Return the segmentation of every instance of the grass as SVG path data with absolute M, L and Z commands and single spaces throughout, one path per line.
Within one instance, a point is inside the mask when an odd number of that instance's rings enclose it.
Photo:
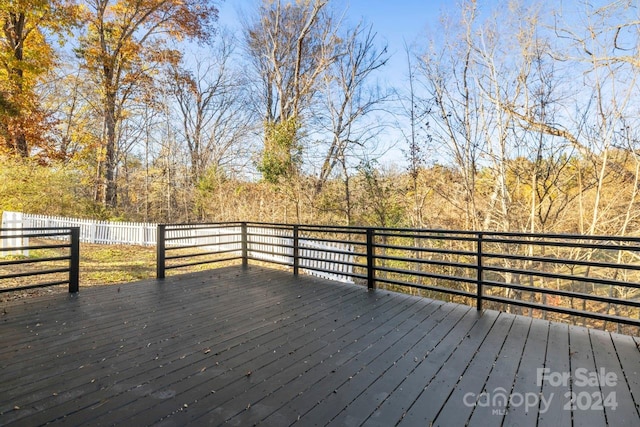
M 154 278 L 156 273 L 156 251 L 155 247 L 119 245 L 103 245 L 80 243 L 80 292 L 84 288 L 95 286 L 115 285 L 125 283 Z M 10 301 L 35 296 L 69 291 L 67 284 L 49 287 L 0 293 L 0 302 Z M 68 275 L 61 273 L 44 276 L 34 276 L 16 279 L 0 279 L 0 289 L 24 286 L 40 283 L 66 279 Z M 23 264 L 0 267 L 0 275 L 39 270 L 68 267 L 68 261 L 58 261 L 38 264 Z M 68 249 L 39 249 L 30 251 L 28 258 L 34 259 L 69 255 Z M 170 274 L 176 274 L 222 266 L 229 263 L 221 262 L 213 266 L 209 264 L 179 269 Z M 57 244 L 60 242 L 32 239 L 31 244 Z M 12 255 L 4 258 L 0 258 L 0 261 L 24 259 L 28 257 Z
M 119 245 L 108 246 L 82 243 L 80 249 L 80 289 L 92 286 L 110 285 L 152 278 L 155 274 L 155 248 Z M 13 301 L 36 296 L 67 292 L 68 284 L 41 288 L 29 289 L 0 293 L 0 302 Z M 0 288 L 17 288 L 30 285 L 55 281 L 67 280 L 68 275 L 64 273 L 52 274 L 0 280 Z M 29 272 L 68 267 L 68 261 L 56 261 L 36 264 L 22 264 L 0 267 L 0 275 Z M 68 256 L 70 250 L 55 248 L 31 250 L 28 257 L 13 255 L 1 258 L 0 261 L 5 261 L 25 259 L 37 259 L 64 256 Z M 31 239 L 31 245 L 37 245 L 42 244 L 49 245 L 61 243 L 49 240 Z
M 156 256 L 154 247 L 111 245 L 81 244 L 80 259 L 80 287 L 117 284 L 147 279 L 155 277 Z

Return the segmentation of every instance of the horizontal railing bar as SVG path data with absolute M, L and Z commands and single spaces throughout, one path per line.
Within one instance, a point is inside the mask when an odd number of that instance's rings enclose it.
M 483 284 L 486 287 L 497 287 L 509 289 L 514 289 L 539 294 L 563 296 L 563 297 L 576 298 L 607 303 L 613 303 L 627 306 L 640 307 L 640 301 L 630 300 L 596 295 L 571 291 L 564 291 L 547 288 L 542 288 L 530 286 L 493 281 L 484 281 Z
M 304 231 L 312 233 L 322 233 L 351 234 L 363 235 L 366 234 L 367 227 L 340 226 L 321 226 L 305 225 L 301 225 L 297 228 L 301 231 Z
M 628 242 L 640 244 L 640 237 L 626 236 L 589 235 L 577 234 L 554 234 L 518 232 L 503 232 L 483 231 L 481 232 L 475 232 L 476 234 L 481 233 L 484 239 L 485 238 L 493 240 L 496 238 L 486 237 L 489 236 L 512 237 L 518 237 L 550 239 L 577 240 L 590 240 L 605 241 Z M 515 241 L 517 240 L 501 239 L 501 241 Z M 530 243 L 534 241 L 524 241 Z
M 179 236 L 165 237 L 165 241 L 188 240 L 201 239 L 208 238 L 231 237 L 237 237 L 242 235 L 238 232 L 239 233 L 232 233 L 214 234 L 198 235 L 198 234 L 187 236 Z
M 261 242 L 249 240 L 248 239 L 247 244 L 249 248 L 249 250 L 251 245 L 260 245 L 278 247 L 282 248 L 291 249 L 293 250 L 293 245 L 291 244 L 274 243 L 266 242 Z
M 252 233 L 251 228 L 257 229 L 261 229 L 278 230 L 292 231 L 294 226 L 292 225 L 273 224 L 265 223 L 267 224 L 253 223 L 247 223 L 248 234 Z
M 386 255 L 374 255 L 374 259 L 406 262 L 423 264 L 445 266 L 449 266 L 468 269 L 475 269 L 477 268 L 476 264 L 470 264 L 451 262 L 439 260 L 435 260 L 412 258 L 397 257 Z
M 640 289 L 640 283 L 620 281 L 616 280 L 600 278 L 575 276 L 571 275 L 547 272 L 518 269 L 513 269 L 502 267 L 488 265 L 484 265 L 483 267 L 485 271 L 492 271 L 506 273 L 514 273 L 529 276 L 533 276 L 550 278 L 571 281 L 576 281 L 604 285 Z
M 547 263 L 558 263 L 583 266 L 588 266 L 608 268 L 618 268 L 632 270 L 640 270 L 640 265 L 606 263 L 597 261 L 577 260 L 567 259 L 561 258 L 539 257 L 530 256 L 492 253 L 482 253 L 483 257 L 487 258 L 508 259 L 526 261 L 531 261 Z
M 70 232 L 53 232 L 51 233 L 34 233 L 20 234 L 10 235 L 4 234 L 0 235 L 0 239 L 5 239 L 28 238 L 41 238 L 61 236 L 70 236 Z
M 460 230 L 454 231 L 443 229 L 410 228 L 388 227 L 379 227 L 357 226 L 328 226 L 330 229 L 332 228 L 344 230 L 354 230 L 364 232 L 369 229 L 374 229 L 376 234 L 388 232 L 404 232 L 402 233 L 421 232 L 437 233 L 448 234 L 472 235 L 474 236 L 479 233 L 476 231 L 472 231 Z M 321 225 L 315 225 L 305 224 L 298 227 L 303 228 L 307 228 L 322 229 L 328 227 Z
M 322 248 L 323 247 L 310 246 L 305 242 L 306 238 L 301 238 L 298 247 L 301 250 L 311 251 L 326 252 L 332 254 L 346 255 L 356 257 L 365 257 L 368 255 L 365 253 L 361 253 L 345 249 L 341 249 L 338 247 L 333 246 L 329 246 Z
M 248 248 L 248 252 L 261 253 L 268 255 L 285 257 L 292 258 L 292 255 L 288 254 L 260 249 L 252 248 Z
M 234 244 L 240 244 L 243 242 L 239 241 L 233 241 L 231 242 L 209 243 L 203 243 L 190 245 L 174 246 L 169 246 L 165 247 L 165 251 L 172 251 L 184 249 L 189 249 L 202 247 L 215 246 Z
M 324 248 L 318 248 L 311 246 L 304 246 L 304 242 L 300 242 L 302 243 L 298 246 L 300 251 L 304 250 L 311 251 L 326 252 L 328 253 L 344 255 L 358 257 L 366 257 L 366 254 L 355 253 L 355 252 L 330 247 Z
M 429 248 L 419 248 L 400 246 L 384 244 L 374 244 L 375 248 L 380 248 L 397 250 L 408 251 L 415 251 L 431 253 L 435 253 L 453 255 L 459 255 L 475 257 L 477 256 L 477 252 L 473 251 L 451 250 L 447 249 Z
M 592 235 L 587 236 L 579 234 L 542 234 L 522 232 L 507 232 L 485 231 L 450 230 L 440 229 L 428 229 L 381 227 L 374 227 L 376 236 L 384 234 L 390 234 L 390 236 L 397 236 L 391 232 L 410 233 L 425 233 L 438 234 L 446 236 L 451 235 L 476 236 L 480 234 L 484 236 L 517 237 L 528 237 L 551 238 L 564 239 L 587 240 L 615 241 L 620 242 L 631 242 L 640 244 L 640 237 L 618 236 Z M 359 230 L 366 231 L 369 227 L 343 226 L 342 230 Z M 321 229 L 325 226 L 312 226 L 317 229 Z M 309 225 L 299 226 L 302 227 L 310 227 Z M 477 240 L 477 238 L 471 238 L 470 240 Z
M 50 227 L 30 227 L 8 228 L 0 228 L 0 233 L 9 232 L 32 231 L 44 231 L 61 230 L 65 230 L 68 234 L 73 227 L 65 226 L 52 226 Z
M 256 237 L 264 237 L 274 239 L 278 238 L 279 239 L 289 239 L 289 240 L 293 238 L 293 235 L 275 235 L 271 234 L 255 233 L 248 232 L 247 234 L 247 238 Z
M 71 270 L 67 267 L 66 268 L 58 269 L 42 270 L 26 272 L 16 273 L 9 274 L 0 276 L 0 280 L 18 278 L 26 277 L 39 276 L 54 274 L 59 273 L 67 273 Z
M 377 237 L 390 237 L 406 239 L 433 240 L 440 240 L 468 242 L 474 242 L 478 240 L 477 236 L 467 237 L 463 237 L 452 235 L 444 235 L 437 233 L 428 233 L 430 234 L 416 232 L 416 234 L 400 233 L 376 232 L 375 235 Z
M 475 294 L 470 292 L 452 289 L 420 284 L 415 284 L 415 283 L 396 280 L 383 278 L 376 278 L 376 281 L 396 285 L 403 286 L 425 290 L 457 295 L 471 298 L 475 298 L 477 296 Z
M 165 231 L 168 239 L 174 239 L 177 237 L 170 234 L 190 232 L 193 233 L 201 231 L 227 230 L 231 226 L 222 226 L 217 226 L 219 227 L 213 226 L 204 227 L 188 228 L 167 228 Z M 236 234 L 240 234 L 239 230 Z M 237 227 L 240 228 L 239 224 Z M 187 237 L 192 237 L 190 236 L 184 236 Z
M 165 260 L 169 260 L 180 259 L 191 257 L 199 257 L 213 255 L 228 253 L 236 252 L 240 252 L 240 249 L 228 249 L 230 250 L 218 251 L 214 251 L 198 253 L 185 254 L 169 256 L 165 257 Z
M 57 245 L 39 245 L 23 246 L 7 248 L 0 248 L 0 251 L 8 252 L 9 251 L 23 251 L 28 250 L 51 249 L 58 249 L 71 248 L 71 244 L 61 244 Z
M 264 259 L 249 255 L 248 258 L 250 260 L 280 265 L 291 267 L 293 266 L 293 262 L 289 262 L 270 259 Z M 257 251 L 253 251 L 251 252 L 255 252 Z
M 67 261 L 71 259 L 71 256 L 59 256 L 61 257 L 37 258 L 31 258 L 18 260 L 4 261 L 0 261 L 0 266 L 4 266 L 24 264 L 29 264 L 49 262 L 62 261 Z
M 565 314 L 601 320 L 622 323 L 636 326 L 640 326 L 640 320 L 633 319 L 619 316 L 600 314 L 601 313 L 583 311 L 576 309 L 566 308 L 534 303 L 527 302 L 519 300 L 513 300 L 508 298 L 492 296 L 483 296 L 483 300 L 515 305 L 521 306 L 529 308 L 543 310 Z
M 366 275 L 350 272 L 337 272 L 333 270 L 325 269 L 318 267 L 314 267 L 300 266 L 300 269 L 311 271 L 320 272 L 340 276 L 344 276 L 366 280 L 367 276 Z
M 269 242 L 262 241 L 256 240 L 250 240 L 251 234 L 248 238 L 246 243 L 249 245 L 267 245 L 276 247 L 287 248 L 293 248 L 293 238 L 288 238 L 286 239 L 291 240 L 291 243 Z
M 415 276 L 427 278 L 456 281 L 460 281 L 472 284 L 477 284 L 477 278 L 467 278 L 456 276 L 452 276 L 434 273 L 424 272 L 420 272 L 409 270 L 398 269 L 387 267 L 376 266 L 376 271 L 383 271 L 387 272 L 392 273 Z
M 234 233 L 230 234 L 210 235 L 199 235 L 187 236 L 167 238 L 164 240 L 167 242 L 172 242 L 184 240 L 185 241 L 195 241 L 205 239 L 216 239 L 222 237 L 237 237 L 235 238 L 242 236 L 238 233 Z
M 187 267 L 208 264 L 217 263 L 221 262 L 238 260 L 242 258 L 243 257 L 238 256 L 236 257 L 231 257 L 213 260 L 208 260 L 181 264 L 165 266 L 166 271 L 167 270 L 171 269 L 175 269 Z
M 640 246 L 632 246 L 614 245 L 591 243 L 581 243 L 575 240 L 567 241 L 534 240 L 508 240 L 487 238 L 483 237 L 483 241 L 486 243 L 494 243 L 514 245 L 518 244 L 534 246 L 543 246 L 566 247 L 586 249 L 620 250 L 627 251 L 640 251 Z
M 178 223 L 156 224 L 164 226 L 167 231 L 172 230 L 186 230 L 204 228 L 222 228 L 232 226 L 241 226 L 243 222 L 233 221 L 228 222 L 224 222 L 202 223 Z
M 551 233 L 547 234 L 519 232 L 478 231 L 414 228 L 384 227 L 375 227 L 376 234 L 391 232 L 414 233 L 437 233 L 445 235 L 451 235 L 451 234 L 476 236 L 481 233 L 485 236 L 518 237 L 533 237 L 586 240 L 621 241 L 627 241 L 640 244 L 640 237 L 595 235 L 569 234 Z M 364 232 L 371 227 L 363 226 L 329 226 L 309 224 L 298 224 L 299 230 L 306 229 L 316 231 L 333 230 L 339 230 L 346 233 L 356 231 Z M 228 222 L 204 223 L 183 224 L 177 223 L 161 224 L 166 226 L 168 230 L 174 227 L 179 227 L 183 229 L 198 227 L 216 226 L 221 227 L 232 225 L 240 226 L 243 222 L 235 221 Z M 251 222 L 244 223 L 249 227 L 279 227 L 289 229 L 297 224 L 285 223 Z
M 342 236 L 338 233 L 328 233 L 324 234 L 316 233 L 311 233 L 305 230 L 299 230 L 299 238 L 302 239 L 313 242 L 326 243 L 349 244 L 359 246 L 366 246 L 366 234 L 354 234 Z
M 11 288 L 6 288 L 0 289 L 0 293 L 10 292 L 17 291 L 33 289 L 40 288 L 55 286 L 60 285 L 65 285 L 69 283 L 69 280 L 65 280 L 61 281 L 58 281 L 29 285 Z
M 366 242 L 362 241 L 348 241 L 336 239 L 323 238 L 319 238 L 306 236 L 301 236 L 298 238 L 302 241 L 306 241 L 322 243 L 334 243 L 350 245 L 359 246 L 366 246 Z
M 300 255 L 299 258 L 301 260 L 306 260 L 326 263 L 333 264 L 348 266 L 359 268 L 365 268 L 368 266 L 365 264 L 363 264 L 346 261 L 332 260 L 323 259 L 321 258 L 304 256 Z M 308 267 L 300 265 L 301 268 L 306 268 Z

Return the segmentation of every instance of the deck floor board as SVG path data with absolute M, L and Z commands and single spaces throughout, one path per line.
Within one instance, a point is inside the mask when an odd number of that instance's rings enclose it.
M 596 372 L 597 370 L 588 329 L 582 327 L 570 325 L 569 328 L 570 332 L 569 336 L 570 344 L 571 363 L 572 372 L 580 371 L 591 372 Z M 582 426 L 586 427 L 594 425 L 604 425 L 606 422 L 604 411 L 573 411 L 573 425 L 577 427 Z M 580 389 L 574 385 L 573 392 L 585 392 L 590 394 L 594 393 L 599 393 L 600 389 L 598 385 L 585 384 L 580 386 Z
M 543 371 L 540 375 L 536 374 L 536 382 L 542 382 L 542 396 L 549 397 L 553 395 L 553 399 L 539 401 L 538 406 L 540 412 L 539 417 L 538 426 L 561 427 L 572 426 L 571 412 L 565 409 L 566 405 L 570 403 L 570 396 L 567 396 L 563 393 L 559 393 L 556 387 L 548 381 L 542 381 Z M 568 324 L 552 323 L 550 324 L 545 363 L 545 368 L 552 372 L 571 372 L 569 342 L 569 337 Z
M 611 425 L 640 425 L 640 417 L 624 375 L 613 341 L 616 335 L 596 330 L 589 330 L 595 358 L 596 367 L 611 378 L 607 379 L 604 375 L 600 376 L 600 393 L 590 399 L 585 397 L 584 401 L 579 400 L 579 394 L 574 405 L 579 409 L 586 408 L 603 407 L 607 422 Z M 611 399 L 607 399 L 610 395 Z
M 86 288 L 76 296 L 59 294 L 3 303 L 0 321 L 0 425 L 183 425 L 330 425 L 334 426 L 453 425 L 640 425 L 640 352 L 636 338 L 487 310 L 479 313 L 471 307 L 337 282 L 250 265 L 249 269 L 230 267 L 115 286 Z M 539 368 L 554 374 L 573 373 L 579 368 L 588 373 L 606 372 L 616 376 L 616 384 L 577 387 L 573 376 L 566 387 L 537 379 Z M 614 394 L 619 407 L 600 410 L 567 409 L 564 394 L 573 392 Z M 492 398 L 501 389 L 507 396 L 531 394 L 554 395 L 549 407 L 524 408 L 515 402 L 483 404 L 482 397 Z
M 515 316 L 503 315 L 497 319 L 490 332 L 479 348 L 453 388 L 451 394 L 435 418 L 433 425 L 464 425 L 472 414 L 477 397 L 483 392 L 486 382 L 491 373 L 500 352 L 513 325 Z

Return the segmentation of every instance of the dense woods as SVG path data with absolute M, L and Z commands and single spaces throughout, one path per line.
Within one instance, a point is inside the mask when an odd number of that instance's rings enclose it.
M 637 235 L 639 226 L 640 143 L 639 138 L 640 14 L 635 1 L 554 3 L 510 2 L 508 7 L 492 10 L 482 2 L 468 1 L 444 12 L 438 27 L 419 35 L 401 52 L 389 50 L 374 25 L 344 11 L 342 3 L 325 0 L 256 0 L 254 10 L 246 10 L 240 30 L 233 32 L 221 27 L 217 1 L 123 0 L 27 0 L 0 2 L 0 209 L 97 218 L 163 222 L 237 220 L 596 234 Z M 390 68 L 393 56 L 404 68 Z M 391 145 L 404 156 L 389 156 Z

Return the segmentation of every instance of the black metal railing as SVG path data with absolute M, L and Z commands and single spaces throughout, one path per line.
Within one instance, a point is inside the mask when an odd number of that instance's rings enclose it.
M 165 270 L 224 261 L 241 260 L 244 266 L 251 260 L 289 266 L 296 275 L 300 270 L 319 275 L 337 274 L 370 288 L 383 287 L 473 305 L 479 310 L 489 308 L 556 320 L 570 320 L 572 316 L 640 327 L 640 238 L 628 237 L 409 229 L 277 224 L 235 222 L 230 223 L 187 225 L 162 225 L 158 227 L 158 278 L 164 277 Z M 167 251 L 175 251 L 177 255 L 167 256 Z M 201 260 L 180 262 L 190 258 Z
M 244 254 L 243 243 L 240 239 L 247 232 L 237 228 L 243 226 L 239 223 L 221 223 L 219 224 L 161 224 L 157 226 L 157 252 L 156 277 L 160 279 L 165 277 L 166 270 L 200 266 L 217 262 L 230 261 L 247 258 Z
M 79 289 L 79 258 L 80 250 L 79 239 L 80 231 L 78 226 L 68 228 L 36 228 L 0 229 L 0 238 L 4 244 L 0 244 L 0 277 L 0 293 L 68 284 L 69 293 L 76 293 Z M 10 241 L 15 244 L 5 244 Z

